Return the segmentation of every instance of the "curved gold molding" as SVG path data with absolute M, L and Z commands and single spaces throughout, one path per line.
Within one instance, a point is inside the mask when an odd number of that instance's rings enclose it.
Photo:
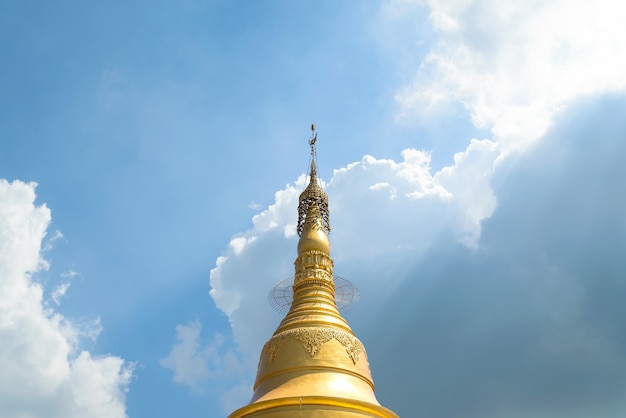
M 383 406 L 361 401 L 333 397 L 313 396 L 303 396 L 301 397 L 292 397 L 269 400 L 250 404 L 232 413 L 228 418 L 241 418 L 254 415 L 256 413 L 262 413 L 268 410 L 277 410 L 281 408 L 312 406 L 319 406 L 329 408 L 337 408 L 338 412 L 344 410 L 362 412 L 364 416 L 371 416 L 385 418 L 398 418 L 398 415 Z
M 322 327 L 301 327 L 303 328 L 290 329 L 282 332 L 272 337 L 264 346 L 261 354 L 268 353 L 270 365 L 275 360 L 278 354 L 279 348 L 291 339 L 296 339 L 303 343 L 303 348 L 313 357 L 317 354 L 323 345 L 332 339 L 335 339 L 345 347 L 347 353 L 355 365 L 359 361 L 359 356 L 364 350 L 363 344 L 353 335 L 338 329 Z
M 311 372 L 318 371 L 328 372 L 332 371 L 346 375 L 349 375 L 362 381 L 368 385 L 375 392 L 375 387 L 372 381 L 361 374 L 341 367 L 334 367 L 326 365 L 324 366 L 309 366 L 300 366 L 282 369 L 275 372 L 264 374 L 261 378 L 257 378 L 253 388 L 255 391 L 259 385 L 266 381 L 282 374 L 294 372 L 311 371 Z

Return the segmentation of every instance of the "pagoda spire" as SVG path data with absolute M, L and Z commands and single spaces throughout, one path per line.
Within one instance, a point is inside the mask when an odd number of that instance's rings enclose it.
M 259 418 L 263 417 L 284 418 L 304 417 L 353 418 L 359 417 L 398 418 L 396 414 L 380 405 L 374 394 L 374 386 L 365 349 L 337 308 L 335 297 L 335 287 L 328 235 L 330 231 L 328 196 L 322 189 L 317 177 L 316 166 L 316 147 L 317 135 L 312 124 L 312 135 L 309 141 L 311 152 L 311 162 L 308 185 L 299 197 L 297 230 L 299 237 L 293 284 L 293 299 L 289 310 L 270 339 L 262 349 L 252 398 L 249 404 L 233 412 L 228 418 Z

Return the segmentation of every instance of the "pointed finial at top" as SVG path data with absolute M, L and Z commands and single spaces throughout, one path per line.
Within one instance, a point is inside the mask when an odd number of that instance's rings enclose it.
M 317 134 L 315 130 L 315 126 L 313 123 L 311 126 L 312 135 L 310 139 L 309 140 L 309 144 L 311 148 L 311 155 L 313 161 L 315 158 L 315 145 L 317 137 Z
M 316 180 L 316 149 L 315 144 L 317 139 L 317 135 L 314 124 L 312 124 L 311 127 L 312 134 L 310 140 L 309 138 L 309 143 L 311 151 L 311 163 L 310 172 L 311 178 Z

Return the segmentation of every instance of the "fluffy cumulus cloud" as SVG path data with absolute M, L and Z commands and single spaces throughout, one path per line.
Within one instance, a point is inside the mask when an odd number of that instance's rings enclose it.
M 80 348 L 80 337 L 95 337 L 99 329 L 99 320 L 78 326 L 45 304 L 43 287 L 33 279 L 33 275 L 48 266 L 41 256 L 42 243 L 51 217 L 50 211 L 45 205 L 35 206 L 35 184 L 0 179 L 0 365 L 0 415 L 10 417 L 125 417 L 125 394 L 133 369 L 120 358 L 112 356 L 94 356 Z M 53 291 L 51 297 L 56 303 L 67 289 L 67 285 L 62 285 Z
M 478 127 L 491 129 L 495 139 L 509 149 L 523 148 L 543 135 L 561 109 L 576 98 L 603 92 L 622 91 L 626 88 L 626 46 L 623 41 L 624 33 L 622 18 L 624 6 L 613 0 L 602 0 L 591 3 L 583 0 L 519 1 L 428 0 L 419 2 L 429 7 L 431 23 L 439 36 L 439 42 L 429 53 L 421 64 L 415 84 L 402 90 L 397 96 L 404 114 L 420 113 L 427 116 L 440 105 L 447 103 L 462 103 L 469 111 L 473 121 Z
M 385 303 L 384 294 L 389 295 L 404 279 L 402 273 L 384 278 L 386 293 L 380 289 L 380 278 L 387 273 L 388 264 L 380 263 L 379 256 L 396 263 L 395 268 L 407 271 L 440 236 L 449 236 L 472 247 L 480 235 L 480 221 L 491 214 L 495 207 L 489 183 L 499 151 L 494 142 L 474 140 L 466 151 L 457 154 L 454 164 L 435 173 L 430 170 L 430 153 L 409 148 L 402 152 L 402 161 L 382 160 L 369 156 L 335 171 L 326 188 L 330 200 L 331 224 L 337 226 L 331 234 L 333 256 L 337 267 L 335 273 L 356 281 L 362 295 L 367 295 L 371 306 Z M 229 315 L 235 343 L 242 354 L 251 379 L 262 345 L 271 335 L 280 319 L 279 315 L 271 311 L 266 295 L 275 283 L 293 275 L 297 238 L 295 227 L 299 194 L 305 187 L 306 178 L 302 175 L 295 183 L 276 193 L 274 204 L 253 218 L 253 228 L 233 238 L 211 273 L 211 294 L 217 306 Z
M 213 340 L 205 341 L 201 334 L 202 327 L 199 322 L 194 321 L 187 324 L 176 326 L 176 342 L 167 357 L 161 359 L 161 366 L 170 369 L 174 372 L 173 382 L 185 385 L 195 390 L 201 391 L 205 383 L 210 380 L 215 380 L 228 374 L 231 377 L 236 376 L 241 363 L 234 353 L 225 349 L 226 338 L 219 334 L 214 335 Z

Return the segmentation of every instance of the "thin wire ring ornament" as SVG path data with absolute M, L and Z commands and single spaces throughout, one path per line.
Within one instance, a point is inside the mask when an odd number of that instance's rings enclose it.
M 339 310 L 344 313 L 350 311 L 358 303 L 360 296 L 359 291 L 353 283 L 346 279 L 339 276 L 333 276 L 333 280 L 335 285 L 335 302 Z M 280 314 L 286 314 L 290 309 L 293 298 L 293 276 L 279 282 L 271 289 L 268 295 L 268 301 L 271 307 Z

